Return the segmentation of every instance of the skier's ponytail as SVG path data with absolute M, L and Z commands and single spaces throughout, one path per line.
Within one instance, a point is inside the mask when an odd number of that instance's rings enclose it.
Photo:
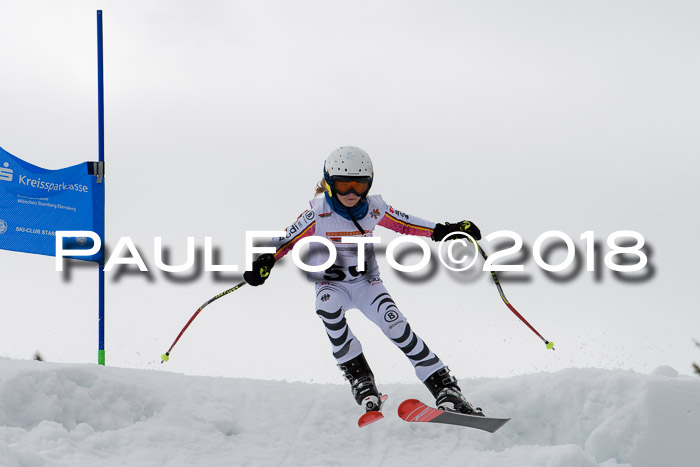
M 322 194 L 326 191 L 328 190 L 328 186 L 325 180 L 326 179 L 321 179 L 317 184 L 314 197 L 318 196 Z

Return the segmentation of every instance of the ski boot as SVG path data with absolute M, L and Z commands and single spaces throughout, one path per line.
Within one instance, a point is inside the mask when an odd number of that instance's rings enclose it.
M 374 382 L 374 376 L 363 354 L 362 354 L 338 366 L 343 372 L 346 379 L 350 382 L 353 395 L 357 403 L 363 407 L 366 412 L 375 411 L 380 411 L 382 403 L 382 396 L 378 391 Z
M 457 383 L 457 379 L 450 375 L 448 367 L 444 367 L 431 375 L 424 383 L 435 398 L 437 408 L 441 410 L 460 413 L 477 416 L 484 416 L 481 408 L 476 408 L 464 398 Z

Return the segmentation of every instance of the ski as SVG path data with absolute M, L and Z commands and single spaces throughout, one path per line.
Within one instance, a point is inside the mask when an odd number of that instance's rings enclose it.
M 361 428 L 384 418 L 384 416 L 381 411 L 381 409 L 388 397 L 388 395 L 382 395 L 380 398 L 380 403 L 379 410 L 369 411 L 364 414 L 359 418 L 358 422 L 358 426 Z
M 445 411 L 430 407 L 415 399 L 409 399 L 402 402 L 398 408 L 398 413 L 399 417 L 408 422 L 429 422 L 463 426 L 483 430 L 492 433 L 496 431 L 509 421 L 509 418 L 504 419 L 470 415 L 454 412 Z

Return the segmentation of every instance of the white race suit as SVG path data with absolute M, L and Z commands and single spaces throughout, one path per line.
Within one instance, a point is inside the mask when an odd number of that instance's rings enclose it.
M 316 294 L 315 308 L 324 325 L 332 346 L 333 355 L 340 365 L 362 354 L 362 346 L 347 324 L 344 312 L 355 307 L 379 327 L 388 338 L 407 356 L 420 380 L 424 381 L 444 365 L 413 330 L 384 286 L 380 276 L 372 243 L 365 243 L 363 247 L 365 260 L 364 272 L 358 265 L 358 243 L 342 243 L 343 237 L 371 237 L 377 225 L 405 234 L 430 237 L 436 224 L 401 212 L 384 202 L 380 195 L 367 196 L 368 210 L 364 217 L 356 220 L 358 225 L 333 211 L 325 198 L 316 198 L 310 201 L 311 208 L 303 212 L 294 224 L 286 228 L 286 236 L 273 239 L 270 245 L 276 248 L 275 258 L 279 259 L 292 249 L 299 240 L 312 235 L 326 238 L 336 247 L 337 257 L 333 265 L 324 271 L 308 274 L 309 279 L 315 282 Z M 324 264 L 329 257 L 329 249 L 324 245 L 313 241 L 310 245 L 306 263 L 311 266 Z

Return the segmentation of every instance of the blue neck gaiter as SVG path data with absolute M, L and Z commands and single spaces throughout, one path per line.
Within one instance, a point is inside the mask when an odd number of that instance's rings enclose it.
M 324 194 L 326 200 L 334 212 L 346 219 L 352 221 L 354 219 L 358 221 L 366 216 L 368 212 L 369 204 L 366 197 L 361 199 L 355 207 L 349 208 L 343 206 L 341 202 L 335 198 L 331 197 L 326 191 Z

